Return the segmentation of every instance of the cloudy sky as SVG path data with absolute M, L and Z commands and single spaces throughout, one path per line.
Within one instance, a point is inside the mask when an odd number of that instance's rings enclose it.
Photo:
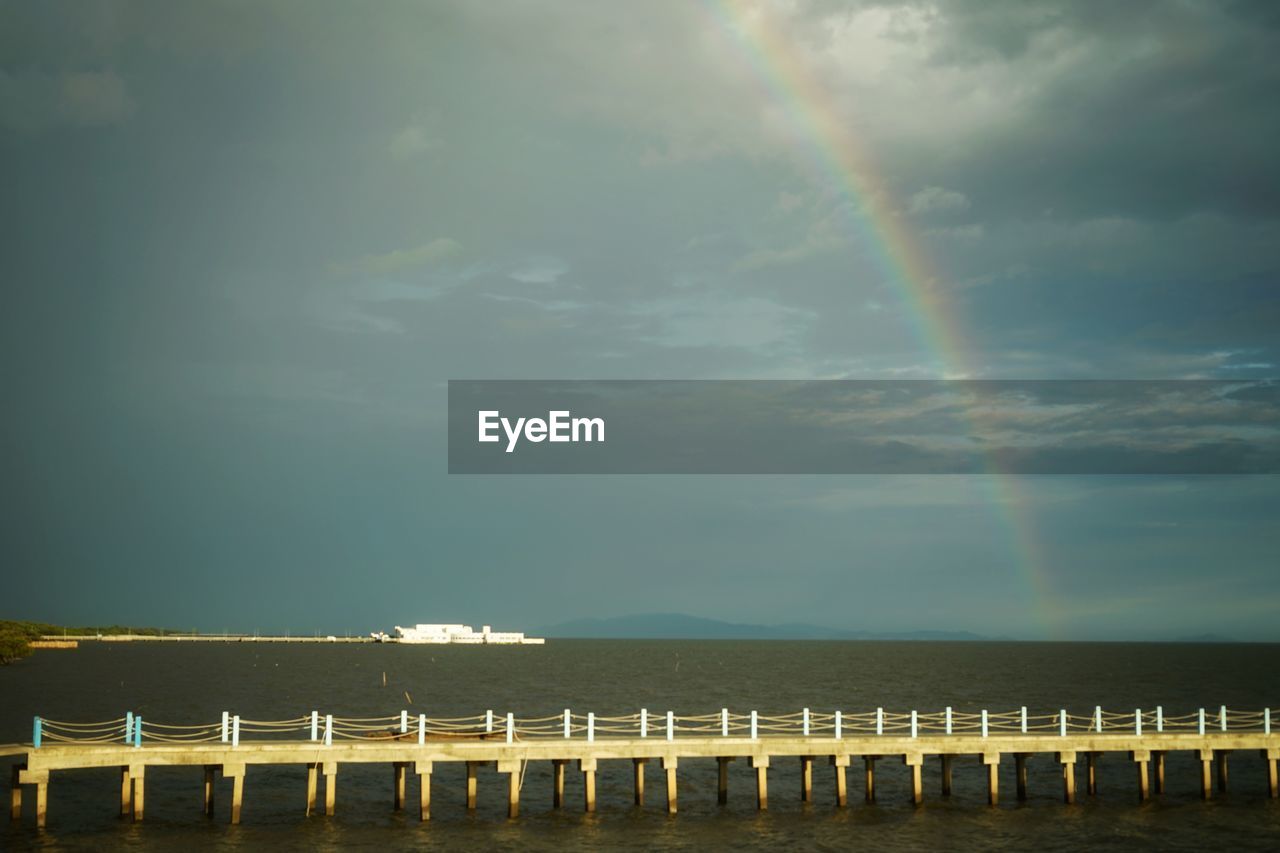
M 3 157 L 0 348 L 4 385 L 0 542 L 6 585 L 2 617 L 254 630 L 364 631 L 417 621 L 466 621 L 524 628 L 580 617 L 672 610 L 737 621 L 814 623 L 869 630 L 960 629 L 1026 638 L 1163 638 L 1210 632 L 1280 641 L 1279 482 L 1275 477 L 471 477 L 446 475 L 445 382 L 455 378 L 1243 378 L 1275 375 L 1280 324 L 1279 6 L 1266 0 L 883 2 L 258 2 L 0 4 L 0 153 Z

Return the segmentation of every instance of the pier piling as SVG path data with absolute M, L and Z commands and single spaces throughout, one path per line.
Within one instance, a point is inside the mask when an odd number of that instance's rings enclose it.
M 717 757 L 718 769 L 717 803 L 722 806 L 727 804 L 728 800 L 728 765 L 733 759 L 730 757 Z
M 415 766 L 415 772 L 419 780 L 419 820 L 424 822 L 430 819 L 431 790 L 431 777 L 433 766 L 432 761 L 416 761 Z
M 1021 802 L 1026 801 L 1027 797 L 1027 771 L 1026 764 L 1029 756 L 1025 753 L 1015 753 L 1016 799 Z
M 1153 766 L 1152 771 L 1154 779 L 1154 791 L 1157 795 L 1165 792 L 1165 762 L 1164 751 L 1152 751 L 1152 762 Z
M 223 765 L 222 773 L 223 777 L 232 777 L 232 794 L 230 823 L 235 825 L 240 823 L 243 798 L 244 780 L 246 769 L 246 765 L 241 764 L 237 765 Z M 327 797 L 333 793 L 332 783 L 327 788 Z M 331 806 L 327 813 L 333 814 Z
M 913 804 L 918 806 L 922 804 L 923 800 L 922 770 L 923 762 L 923 756 L 918 754 L 909 754 L 904 757 L 904 763 L 911 768 L 912 784 L 912 800 Z
M 1229 750 L 1218 750 L 1216 753 L 1217 777 L 1217 788 L 1220 793 L 1226 793 L 1228 789 L 1228 760 Z
M 761 811 L 768 809 L 768 791 L 767 772 L 769 765 L 769 756 L 751 756 L 749 765 L 756 770 L 756 793 L 757 809 Z
M 468 812 L 475 812 L 477 805 L 477 774 L 479 762 L 471 761 L 466 762 L 466 808 Z
M 1212 798 L 1211 767 L 1213 760 L 1213 749 L 1204 749 L 1200 750 L 1201 772 L 1201 797 L 1206 800 Z
M 644 805 L 645 789 L 645 766 L 648 759 L 640 758 L 635 758 L 633 761 L 634 805 L 642 807 Z
M 583 773 L 584 789 L 584 812 L 589 813 L 594 813 L 596 806 L 596 778 L 597 760 L 593 758 L 579 759 L 579 770 Z
M 1097 795 L 1096 769 L 1096 764 L 1099 757 L 1098 753 L 1091 751 L 1086 753 L 1087 776 L 1086 789 L 1088 795 Z
M 678 758 L 674 756 L 663 756 L 662 765 L 665 772 L 666 785 L 667 813 L 674 816 L 677 812 L 677 774 Z
M 812 756 L 800 756 L 800 775 L 801 783 L 800 798 L 802 803 L 807 803 L 811 802 L 812 796 L 812 768 L 813 760 Z
M 847 806 L 847 770 L 850 760 L 849 755 L 835 755 L 830 757 L 830 762 L 834 770 L 836 802 L 837 807 L 843 808 Z
M 120 809 L 119 813 L 122 818 L 130 815 L 132 810 L 132 787 L 130 775 L 130 769 L 127 765 L 120 768 Z
M 553 808 L 558 809 L 562 808 L 564 804 L 565 772 L 565 767 L 568 761 L 561 759 L 553 760 Z
M 392 766 L 393 770 L 393 811 L 401 811 L 404 809 L 406 793 L 406 763 L 402 762 L 393 762 Z
M 1137 767 L 1138 775 L 1138 798 L 1140 803 L 1145 802 L 1149 799 L 1149 765 L 1150 755 L 1149 751 L 1139 751 L 1135 750 L 1130 754 Z
M 988 805 L 993 806 L 998 805 L 999 795 L 999 785 L 998 770 L 1000 758 L 999 753 L 984 753 L 981 760 L 987 766 Z
M 876 756 L 864 756 L 865 778 L 865 803 L 870 804 L 875 804 L 875 768 Z
M 1075 752 L 1060 752 L 1055 755 L 1057 759 L 1062 765 L 1063 787 L 1063 798 L 1065 803 L 1074 804 L 1076 797 L 1075 766 L 1076 758 Z
M 336 802 L 337 768 L 336 762 L 326 762 L 320 767 L 325 778 L 325 816 L 333 816 L 335 812 Z M 227 772 L 224 767 L 224 776 Z
M 132 781 L 133 792 L 132 801 L 132 818 L 134 822 L 141 822 L 144 816 L 145 794 L 145 765 L 132 765 L 129 771 Z
M 952 775 L 953 755 L 941 755 L 941 795 L 948 798 L 952 792 Z
M 307 764 L 306 803 L 306 815 L 309 816 L 314 813 L 315 809 L 317 792 L 317 784 L 319 772 L 319 765 L 315 762 Z
M 1268 793 L 1270 798 L 1276 798 L 1280 792 L 1278 784 L 1277 761 L 1280 756 L 1280 749 L 1268 749 L 1261 751 L 1261 755 L 1267 763 Z
M 214 812 L 214 795 L 215 765 L 209 765 L 205 764 L 203 768 L 203 814 L 207 816 L 212 816 Z M 314 787 L 311 792 L 311 796 L 308 806 L 308 814 L 314 802 Z
M 15 763 L 11 769 L 10 812 L 11 823 L 21 821 L 22 809 L 22 791 L 20 777 L 27 765 L 20 763 Z M 1275 764 L 1273 760 L 1272 765 L 1274 779 L 1274 770 Z

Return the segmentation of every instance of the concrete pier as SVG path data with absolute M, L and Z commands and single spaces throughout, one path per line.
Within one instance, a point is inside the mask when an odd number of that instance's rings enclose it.
M 989 720 L 1008 721 L 1009 715 L 982 715 L 981 727 L 970 724 L 962 731 L 921 731 L 918 714 L 893 718 L 879 710 L 855 728 L 855 715 L 831 718 L 805 712 L 805 732 L 783 733 L 788 717 L 771 718 L 769 734 L 760 735 L 756 714 L 730 716 L 726 710 L 709 719 L 716 725 L 694 728 L 703 718 L 687 718 L 691 734 L 679 734 L 680 717 L 668 716 L 674 725 L 648 728 L 642 715 L 635 734 L 625 734 L 627 718 L 588 717 L 588 726 L 575 728 L 558 715 L 543 729 L 508 718 L 489 729 L 448 721 L 433 730 L 422 717 L 415 732 L 404 714 L 388 719 L 388 726 L 312 715 L 280 723 L 243 721 L 231 714 L 226 724 L 213 725 L 202 742 L 179 742 L 159 724 L 135 725 L 125 718 L 106 725 L 122 725 L 119 742 L 105 742 L 97 734 L 76 742 L 75 733 L 98 724 L 58 724 L 36 719 L 32 744 L 0 746 L 0 754 L 19 758 L 11 776 L 10 819 L 23 818 L 24 790 L 31 790 L 35 824 L 46 825 L 51 775 L 92 768 L 114 768 L 119 774 L 119 814 L 141 822 L 145 817 L 148 767 L 189 765 L 202 773 L 201 814 L 212 815 L 218 775 L 230 782 L 230 821 L 240 823 L 245 804 L 246 778 L 252 766 L 298 766 L 306 769 L 305 814 L 316 815 L 318 790 L 323 775 L 325 816 L 336 812 L 338 770 L 343 764 L 381 765 L 391 772 L 391 810 L 405 810 L 410 769 L 418 777 L 420 821 L 431 818 L 431 776 L 436 763 L 464 765 L 467 811 L 477 809 L 478 769 L 487 765 L 506 775 L 507 813 L 512 820 L 520 815 L 522 785 L 528 765 L 547 761 L 552 769 L 552 808 L 564 808 L 565 768 L 573 761 L 583 780 L 583 811 L 597 810 L 596 775 L 603 762 L 631 763 L 636 807 L 645 805 L 645 764 L 659 761 L 664 775 L 667 813 L 678 814 L 678 770 L 682 762 L 717 762 L 717 804 L 730 802 L 729 765 L 744 758 L 755 773 L 756 808 L 768 810 L 768 771 L 773 758 L 798 761 L 801 802 L 814 802 L 813 762 L 824 759 L 831 767 L 836 806 L 848 806 L 847 770 L 855 756 L 863 759 L 866 803 L 876 802 L 876 767 L 880 758 L 900 759 L 909 770 L 911 802 L 922 803 L 924 762 L 940 759 L 942 795 L 950 797 L 956 757 L 976 758 L 985 771 L 988 805 L 999 806 L 1000 761 L 1011 755 L 1018 801 L 1030 797 L 1027 764 L 1036 755 L 1050 756 L 1061 765 L 1064 802 L 1075 802 L 1077 758 L 1084 755 L 1087 791 L 1097 791 L 1097 764 L 1102 755 L 1118 755 L 1133 763 L 1138 802 L 1165 792 L 1165 756 L 1170 752 L 1193 753 L 1200 764 L 1200 793 L 1207 798 L 1227 789 L 1230 754 L 1266 761 L 1267 797 L 1276 797 L 1280 738 L 1270 732 L 1270 712 L 1248 714 L 1237 726 L 1173 731 L 1166 716 L 1163 732 L 1137 722 L 1128 732 L 1110 715 L 1106 732 L 1092 726 L 1069 732 L 1066 716 L 1056 715 L 1033 730 L 1022 713 L 1013 731 L 999 731 Z M 947 712 L 946 726 L 959 729 L 967 719 Z M 325 719 L 324 732 L 312 727 L 311 719 Z M 301 737 L 288 739 L 293 724 Z

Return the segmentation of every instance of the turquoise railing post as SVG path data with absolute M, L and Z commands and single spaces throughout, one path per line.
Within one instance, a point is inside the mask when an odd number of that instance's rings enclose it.
M 39 716 L 35 716 L 33 722 L 33 747 L 38 749 L 41 745 L 42 737 L 42 721 Z
M 133 744 L 135 748 L 141 747 L 142 735 L 142 717 L 139 716 L 134 718 L 134 740 Z

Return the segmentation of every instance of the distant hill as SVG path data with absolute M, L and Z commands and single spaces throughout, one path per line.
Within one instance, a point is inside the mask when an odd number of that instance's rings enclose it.
M 1204 633 L 1195 635 L 1179 637 L 1173 640 L 1173 642 L 1182 643 L 1233 643 L 1240 642 L 1234 638 L 1212 633 Z
M 784 639 L 829 640 L 906 640 L 971 641 L 993 639 L 964 631 L 923 631 L 889 632 L 853 631 L 801 623 L 789 623 L 777 625 L 761 625 L 729 622 L 675 613 L 640 614 L 602 619 L 594 618 L 574 620 L 533 630 L 533 635 L 554 638 L 645 639 Z

